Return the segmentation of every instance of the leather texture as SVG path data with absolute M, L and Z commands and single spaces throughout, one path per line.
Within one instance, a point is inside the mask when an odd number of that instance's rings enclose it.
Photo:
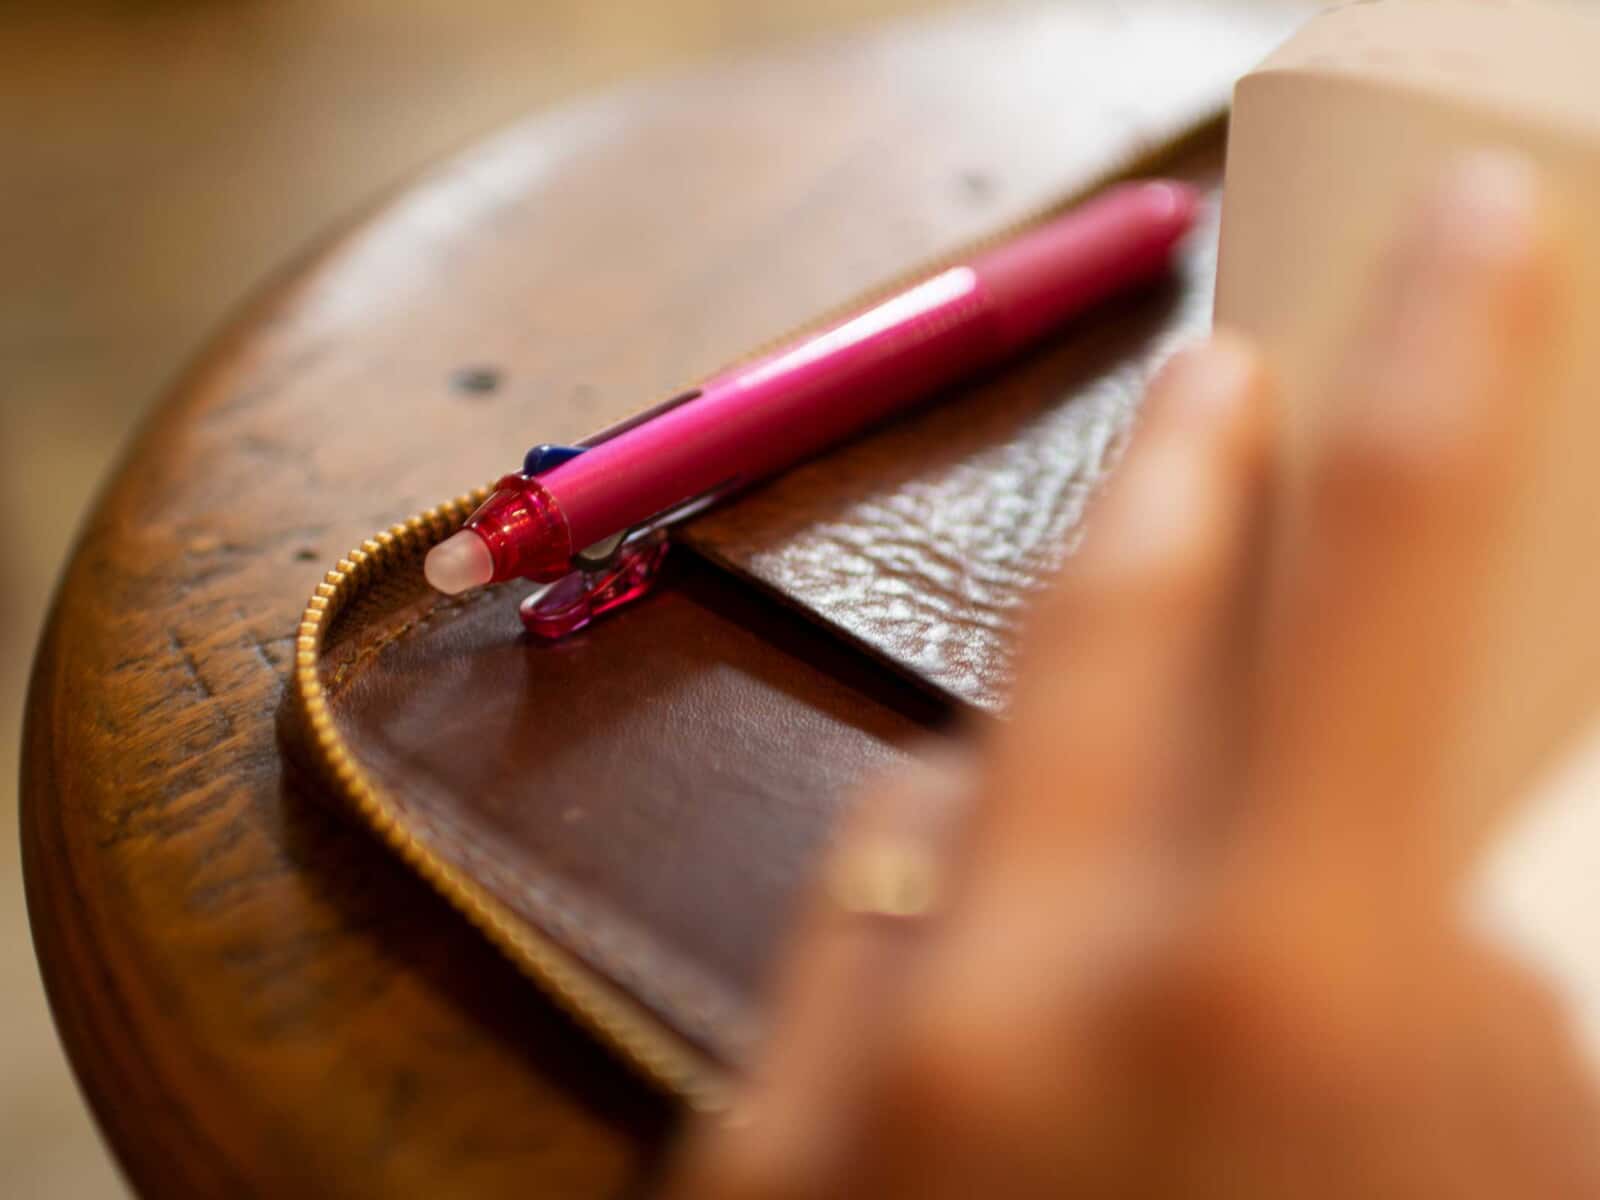
M 887 770 L 946 717 L 943 705 L 691 555 L 682 555 L 655 593 L 585 635 L 554 648 L 517 636 L 516 602 L 526 587 L 504 587 L 441 606 L 419 585 L 392 587 L 343 619 L 327 651 L 331 700 L 367 771 L 396 803 L 416 836 L 716 1059 L 737 1063 L 751 1043 L 758 984 L 799 883 L 820 850 L 841 803 L 863 778 Z
M 1018 625 L 1030 595 L 1055 574 L 1076 543 L 1087 500 L 1116 459 L 1150 374 L 1175 346 L 1209 328 L 1216 245 L 1216 195 L 1221 165 L 1220 137 L 1207 140 L 1162 170 L 1212 189 L 1212 201 L 1173 278 L 1143 294 L 1106 306 L 1019 362 L 778 478 L 737 502 L 696 521 L 682 536 L 708 556 L 811 612 L 890 665 L 931 683 L 956 701 L 987 711 L 1003 710 L 1011 678 Z
M 852 792 L 954 716 L 1001 705 L 1018 608 L 1064 554 L 1084 502 L 1130 422 L 1145 372 L 1180 333 L 1204 322 L 1210 297 L 1209 233 L 1201 236 L 1180 278 L 1088 318 L 1039 353 L 736 501 L 687 529 L 670 578 L 651 597 L 558 647 L 537 646 L 520 636 L 515 585 L 447 603 L 428 593 L 415 570 L 372 589 L 338 619 L 321 661 L 335 720 L 357 763 L 398 806 L 408 837 L 486 887 L 511 914 L 561 944 L 720 1064 L 741 1064 L 759 1033 L 760 988 L 796 897 Z M 622 146 L 605 137 L 570 158 L 550 193 L 584 187 L 591 217 L 573 245 L 549 235 L 507 237 L 537 249 L 491 273 L 468 305 L 528 305 L 536 341 L 507 355 L 516 378 L 533 380 L 512 405 L 484 409 L 473 439 L 570 440 L 641 408 L 638 382 L 655 379 L 657 396 L 983 233 L 1090 190 L 1114 172 L 1201 128 L 1224 108 L 1231 84 L 1304 16 L 1305 4 L 1169 2 L 1008 7 L 850 44 L 846 56 L 804 55 L 739 89 L 680 87 Z M 761 197 L 794 176 L 781 221 L 698 220 L 689 201 L 694 164 Z M 505 165 L 508 144 L 484 155 L 492 219 L 521 230 L 543 219 L 519 194 L 534 189 L 540 164 Z M 628 281 L 620 262 L 657 280 L 680 278 L 695 304 L 633 312 L 615 298 Z M 1214 135 L 1164 167 L 1214 184 L 1221 162 Z M 395 489 L 419 488 L 419 466 L 395 463 Z M 422 190 L 417 221 L 457 219 L 431 209 Z M 470 313 L 440 314 L 470 334 Z

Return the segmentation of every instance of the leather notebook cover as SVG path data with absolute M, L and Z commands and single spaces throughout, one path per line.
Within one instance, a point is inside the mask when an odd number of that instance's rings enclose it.
M 885 427 L 783 475 L 751 494 L 690 524 L 680 540 L 820 619 L 891 667 L 917 677 L 955 701 L 993 712 L 1005 705 L 1018 618 L 1030 593 L 1053 576 L 1071 550 L 1086 501 L 1115 458 L 1151 371 L 1178 345 L 1209 328 L 1216 261 L 1216 218 L 1222 167 L 1220 132 L 1159 163 L 1160 173 L 1196 182 L 1212 197 L 1206 214 L 1167 284 L 1105 306 L 1023 362 L 960 388 Z
M 1042 351 L 802 467 L 694 523 L 655 593 L 561 645 L 536 645 L 520 635 L 517 584 L 443 601 L 421 582 L 420 554 L 464 519 L 470 501 L 447 504 L 373 539 L 338 565 L 308 607 L 284 738 L 299 761 L 577 1017 L 655 1081 L 698 1104 L 715 1103 L 722 1074 L 744 1062 L 760 1032 L 760 987 L 795 900 L 851 793 L 969 705 L 994 709 L 1004 697 L 1009 640 L 1023 599 L 1062 559 L 1083 504 L 1126 429 L 1150 364 L 1210 313 L 1213 230 L 1203 230 L 1173 281 L 1079 321 Z M 861 39 L 789 64 L 797 77 L 752 88 L 736 114 L 723 94 L 680 89 L 676 110 L 646 118 L 628 164 L 640 172 L 688 127 L 706 130 L 696 152 L 781 173 L 788 131 L 848 120 L 851 149 L 825 151 L 840 167 L 821 185 L 801 174 L 782 229 L 739 230 L 689 219 L 679 237 L 704 243 L 701 258 L 664 244 L 661 260 L 727 278 L 710 310 L 636 314 L 651 333 L 619 358 L 610 332 L 591 332 L 596 377 L 656 381 L 655 396 L 991 233 L 1093 190 L 1113 174 L 1140 165 L 1215 184 L 1221 172 L 1220 116 L 1234 81 L 1307 15 L 1302 4 L 1164 2 L 1003 8 Z M 636 392 L 573 415 L 548 405 L 537 431 L 525 413 L 489 411 L 462 439 L 564 440 L 606 426 L 652 399 Z M 560 293 L 576 330 L 594 280 L 568 255 L 564 279 L 547 263 L 519 285 L 527 295 Z M 662 197 L 644 186 L 609 191 L 604 202 L 648 226 Z

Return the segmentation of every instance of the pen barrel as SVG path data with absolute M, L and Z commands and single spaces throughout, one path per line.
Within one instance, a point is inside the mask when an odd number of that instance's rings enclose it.
M 972 266 L 993 303 L 1002 353 L 1013 354 L 1111 294 L 1162 275 L 1170 262 L 1173 248 L 1193 224 L 1200 199 L 1192 187 L 1169 181 L 1152 181 L 1117 185 L 1058 219 L 1011 239 L 973 259 Z
M 585 545 L 695 497 L 765 477 L 877 423 L 916 400 L 1000 357 L 1002 350 L 992 302 L 970 267 L 957 267 L 943 273 L 815 337 L 707 381 L 697 398 L 581 455 L 540 478 L 567 514 L 575 545 Z
M 1197 201 L 1192 190 L 1178 183 L 1143 183 L 1117 187 L 1057 219 L 928 280 L 813 337 L 711 379 L 696 397 L 540 475 L 540 482 L 565 516 L 572 546 L 586 546 L 697 497 L 763 478 L 871 426 L 911 403 L 1005 358 L 1102 299 L 1160 273 L 1193 219 Z
M 557 580 L 570 571 L 572 555 L 586 543 L 574 544 L 560 503 L 547 492 L 540 479 L 511 473 L 498 481 L 494 490 L 465 523 L 481 538 L 493 563 L 493 581 L 522 577 L 543 581 Z

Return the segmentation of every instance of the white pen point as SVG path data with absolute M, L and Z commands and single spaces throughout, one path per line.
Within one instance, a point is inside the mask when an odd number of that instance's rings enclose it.
M 433 588 L 448 595 L 455 595 L 490 582 L 494 574 L 493 560 L 488 546 L 480 536 L 464 528 L 431 549 L 425 557 L 424 574 L 427 581 Z

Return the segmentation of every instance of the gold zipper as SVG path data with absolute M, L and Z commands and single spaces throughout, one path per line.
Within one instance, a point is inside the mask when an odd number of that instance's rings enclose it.
M 318 667 L 326 634 L 336 616 L 364 591 L 393 573 L 400 565 L 415 563 L 427 548 L 456 531 L 491 491 L 492 483 L 415 515 L 364 541 L 327 572 L 306 606 L 298 630 L 290 696 L 309 738 L 307 753 L 325 783 L 395 853 L 459 911 L 564 1010 L 651 1083 L 703 1113 L 723 1110 L 729 1080 L 713 1061 L 592 968 L 502 904 L 481 885 L 435 854 L 407 825 L 402 813 L 357 761 L 332 717 L 329 692 Z M 724 370 L 751 361 L 785 343 L 825 327 L 987 247 L 1047 221 L 1071 205 L 1114 182 L 1151 173 L 1155 167 L 1222 135 L 1225 113 L 1152 150 L 1134 155 L 1091 187 L 1073 193 L 868 290 L 730 362 Z

